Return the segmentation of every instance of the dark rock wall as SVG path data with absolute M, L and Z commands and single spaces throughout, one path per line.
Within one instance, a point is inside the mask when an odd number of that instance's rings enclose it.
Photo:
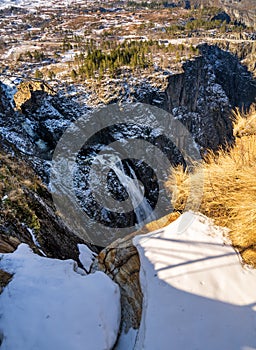
M 238 58 L 231 54 L 215 46 L 201 45 L 201 52 L 203 56 L 209 64 L 213 67 L 214 73 L 216 77 L 216 82 L 221 85 L 227 96 L 230 102 L 232 108 L 237 107 L 241 109 L 248 110 L 251 104 L 255 102 L 256 96 L 256 81 L 246 67 L 239 62 Z
M 246 67 L 242 65 L 236 56 L 217 47 L 217 46 L 200 45 L 201 56 L 184 63 L 183 68 L 184 72 L 170 76 L 168 86 L 164 94 L 153 95 L 150 100 L 143 100 L 143 102 L 154 104 L 154 100 L 163 100 L 157 106 L 170 112 L 188 128 L 203 151 L 209 148 L 215 150 L 222 146 L 230 144 L 234 141 L 232 127 L 231 109 L 237 107 L 243 110 L 248 110 L 255 101 L 256 95 L 256 81 Z
M 190 4 L 197 7 L 211 6 L 215 7 L 220 8 L 226 12 L 230 16 L 233 21 L 237 21 L 242 23 L 247 26 L 256 29 L 256 23 L 255 19 L 256 15 L 256 8 L 254 0 L 189 0 Z
M 18 152 L 13 149 L 9 149 L 9 152 L 0 147 L 0 176 L 1 180 L 0 189 L 0 253 L 11 251 L 16 248 L 18 244 L 22 242 L 28 244 L 37 254 L 44 254 L 49 257 L 61 259 L 73 259 L 79 262 L 79 253 L 77 245 L 79 243 L 86 244 L 86 242 L 77 236 L 65 225 L 60 216 L 58 216 L 54 207 L 50 193 L 28 164 L 22 160 Z M 87 244 L 92 250 L 97 251 L 97 248 Z M 0 137 L 1 147 L 5 142 Z M 32 231 L 37 243 L 33 238 L 31 233 Z M 8 149 L 8 145 L 5 145 L 4 149 Z

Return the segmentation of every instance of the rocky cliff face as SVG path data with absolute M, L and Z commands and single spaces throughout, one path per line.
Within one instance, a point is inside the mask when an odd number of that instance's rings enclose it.
M 27 244 L 38 254 L 60 259 L 67 259 L 71 258 L 79 262 L 79 253 L 77 243 L 87 244 L 83 240 L 79 238 L 72 232 L 68 228 L 57 214 L 53 205 L 51 196 L 47 189 L 28 164 L 22 160 L 18 152 L 11 148 L 8 152 L 2 149 L 0 151 L 0 176 L 1 180 L 0 191 L 0 252 L 11 252 L 17 248 L 18 244 L 22 242 Z M 5 141 L 1 139 L 1 146 L 7 150 L 9 146 Z M 95 247 L 90 246 L 91 249 L 98 251 Z
M 65 130 L 71 122 L 75 120 L 87 110 L 86 106 L 81 106 L 69 97 L 64 97 L 53 91 L 42 83 L 32 81 L 23 83 L 18 86 L 18 90 L 14 97 L 14 101 L 11 103 L 8 94 L 7 88 L 4 84 L 0 83 L 0 135 L 19 150 L 25 159 L 29 161 L 37 172 L 45 182 L 48 182 L 48 177 L 49 161 L 51 160 L 53 151 L 58 141 Z
M 223 89 L 228 98 L 232 108 L 238 107 L 244 110 L 248 110 L 252 103 L 256 103 L 256 81 L 246 67 L 240 63 L 237 57 L 219 48 L 214 46 L 202 45 L 200 48 L 201 53 L 206 60 L 213 69 L 214 73 L 216 77 L 216 83 L 222 86 Z M 253 53 L 253 46 L 251 49 Z
M 209 46 L 206 44 L 200 46 L 201 56 L 185 63 L 183 67 L 184 72 L 169 77 L 169 82 L 166 91 L 158 95 L 153 95 L 148 102 L 154 105 L 156 100 L 158 107 L 168 110 L 170 112 L 184 124 L 185 124 L 203 150 L 209 148 L 215 150 L 221 145 L 229 144 L 233 143 L 232 124 L 230 116 L 231 109 L 237 107 L 246 111 L 255 101 L 256 95 L 256 83 L 251 73 L 241 64 L 236 56 L 223 50 L 216 46 Z
M 255 59 L 256 55 L 256 42 L 254 41 L 235 42 L 229 41 L 220 41 L 222 42 L 218 42 L 218 47 L 225 51 L 228 51 L 232 53 L 237 56 L 241 63 L 247 67 L 249 72 L 253 73 L 254 79 L 256 76 L 256 63 Z
M 231 117 L 231 108 L 238 107 L 246 109 L 255 101 L 256 91 L 255 80 L 250 72 L 239 61 L 237 57 L 215 46 L 209 46 L 205 44 L 200 47 L 202 55 L 183 64 L 183 73 L 169 75 L 167 88 L 163 91 L 157 90 L 150 90 L 148 94 L 134 91 L 134 97 L 138 100 L 145 103 L 155 105 L 172 113 L 176 119 L 180 120 L 193 135 L 203 154 L 208 149 L 216 150 L 221 146 L 230 145 L 234 141 Z M 87 116 L 86 105 L 80 105 L 71 97 L 63 97 L 60 93 L 52 94 L 43 86 L 31 82 L 21 85 L 15 99 L 19 111 L 14 110 L 6 94 L 6 88 L 1 84 L 0 117 L 1 123 L 0 130 L 3 140 L 7 141 L 21 152 L 23 158 L 30 163 L 47 184 L 51 157 L 59 139 L 70 123 L 82 115 Z M 100 131 L 93 136 L 91 146 L 87 144 L 85 153 L 84 149 L 79 153 L 78 162 L 79 170 L 76 174 L 75 184 L 79 193 L 87 193 L 85 169 L 90 170 L 90 161 L 86 161 L 94 156 L 96 151 L 120 137 L 120 131 L 117 127 L 107 130 L 100 130 L 100 125 L 98 125 Z M 158 146 L 165 151 L 172 164 L 183 163 L 183 159 L 180 151 L 162 138 L 146 129 L 131 126 L 131 129 L 122 131 L 122 138 L 138 137 Z M 147 192 L 149 196 L 149 203 L 154 207 L 158 195 L 152 175 L 145 166 L 139 167 L 133 161 L 132 166 L 146 189 L 145 184 L 149 185 Z M 92 214 L 93 220 L 96 214 L 109 222 L 113 219 L 112 213 L 106 219 L 106 213 L 100 209 L 98 213 L 84 197 L 76 196 L 85 211 Z M 112 173 L 110 184 L 114 184 L 117 179 Z M 120 189 L 120 199 L 124 194 L 124 187 L 119 185 Z M 129 224 L 130 217 L 122 219 L 121 226 L 125 224 L 127 219 Z M 145 118 L 142 111 L 140 116 L 137 112 L 139 120 Z M 131 163 L 125 165 L 130 168 Z M 116 190 L 116 185 L 112 187 Z
M 249 27 L 256 29 L 256 22 L 255 20 L 256 16 L 255 3 L 254 1 L 246 0 L 238 1 L 240 0 L 220 0 L 220 3 L 225 11 L 230 15 L 232 19 L 237 20 L 237 21 L 242 23 Z
M 249 27 L 256 28 L 256 24 L 255 17 L 256 17 L 255 2 L 252 0 L 189 0 L 191 5 L 199 6 L 203 7 L 207 5 L 208 6 L 218 7 L 228 13 L 232 20 L 240 22 Z

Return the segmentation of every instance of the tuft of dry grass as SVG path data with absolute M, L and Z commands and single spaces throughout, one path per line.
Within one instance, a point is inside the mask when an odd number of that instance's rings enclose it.
M 236 144 L 227 152 L 220 150 L 217 155 L 210 151 L 204 161 L 201 165 L 196 165 L 192 172 L 184 171 L 181 166 L 174 169 L 166 185 L 172 194 L 172 202 L 173 208 L 183 212 L 188 201 L 201 201 L 199 211 L 214 220 L 217 225 L 224 226 L 229 228 L 229 237 L 233 245 L 240 253 L 245 263 L 251 265 L 256 269 L 256 111 L 246 117 L 240 115 L 236 110 L 234 125 L 234 134 L 236 137 Z M 191 184 L 201 190 L 193 191 L 199 197 L 190 199 L 191 195 Z
M 239 138 L 245 136 L 256 135 L 256 113 L 255 106 L 251 109 L 251 113 L 248 115 L 241 115 L 241 114 L 237 108 L 233 113 L 234 123 L 234 127 L 233 132 L 235 137 Z
M 180 215 L 180 213 L 176 212 L 172 212 L 160 218 L 145 225 L 142 229 L 144 230 L 143 233 L 156 231 L 157 230 L 162 228 L 168 225 L 177 219 Z

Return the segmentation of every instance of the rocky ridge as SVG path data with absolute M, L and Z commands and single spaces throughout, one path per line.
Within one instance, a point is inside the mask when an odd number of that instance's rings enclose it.
M 246 0 L 248 1 L 233 1 L 231 2 L 227 0 L 220 0 L 221 4 L 226 12 L 230 14 L 231 17 L 243 23 L 247 26 L 256 29 L 256 23 L 255 19 L 256 15 L 255 7 L 252 1 Z

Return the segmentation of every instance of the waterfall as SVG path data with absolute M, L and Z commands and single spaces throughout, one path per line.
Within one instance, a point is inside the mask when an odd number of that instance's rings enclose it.
M 119 160 L 114 164 L 112 165 L 112 169 L 117 176 L 121 184 L 123 185 L 127 192 L 131 201 L 137 220 L 137 227 L 141 227 L 146 219 L 150 217 L 151 221 L 155 219 L 152 213 L 152 209 L 146 198 L 144 196 L 144 192 L 143 185 L 141 185 L 132 167 L 128 163 L 127 165 L 129 169 L 131 176 L 126 175 L 122 162 Z

